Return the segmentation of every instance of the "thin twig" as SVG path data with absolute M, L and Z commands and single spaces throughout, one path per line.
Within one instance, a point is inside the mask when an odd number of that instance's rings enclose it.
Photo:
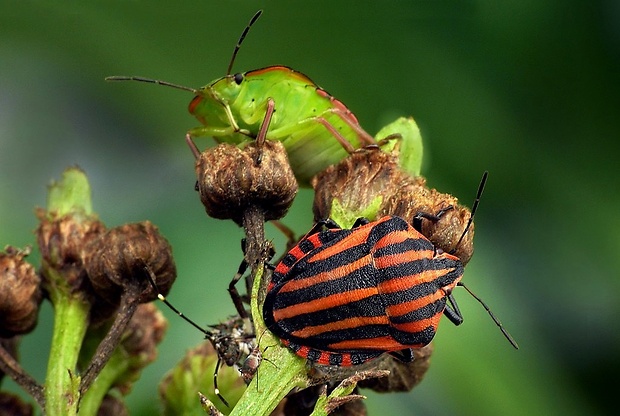
M 87 368 L 83 373 L 80 386 L 80 395 L 84 395 L 108 361 L 118 345 L 123 334 L 129 322 L 133 316 L 139 304 L 138 299 L 141 291 L 138 286 L 130 286 L 123 291 L 121 297 L 119 310 L 109 331 L 99 344 Z
M 19 385 L 34 398 L 41 408 L 45 408 L 45 398 L 42 385 L 41 385 L 23 369 L 17 360 L 0 344 L 0 370 L 9 376 Z
M 264 264 L 269 260 L 268 249 L 265 239 L 264 226 L 265 217 L 264 212 L 260 207 L 252 206 L 244 211 L 243 218 L 243 226 L 246 238 L 245 260 L 250 267 L 252 277 L 257 275 L 258 267 L 264 267 Z M 259 303 L 264 295 L 263 290 L 259 294 Z M 260 287 L 266 288 L 266 281 L 263 281 Z M 260 273 L 264 280 L 266 273 Z M 254 282 L 248 281 L 250 288 Z

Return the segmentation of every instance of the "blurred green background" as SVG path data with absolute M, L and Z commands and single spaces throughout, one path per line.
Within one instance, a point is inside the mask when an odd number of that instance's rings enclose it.
M 243 27 L 259 7 L 266 12 L 248 36 L 235 65 L 236 72 L 282 63 L 301 71 L 348 105 L 371 134 L 399 115 L 414 115 L 422 130 L 426 148 L 424 173 L 430 186 L 455 195 L 470 206 L 483 170 L 491 174 L 476 220 L 476 255 L 466 270 L 464 281 L 488 303 L 519 342 L 522 349 L 514 351 L 482 309 L 464 290 L 455 294 L 466 320 L 460 328 L 442 322 L 430 371 L 421 385 L 408 394 L 369 394 L 368 407 L 372 415 L 459 415 L 608 414 L 615 406 L 615 381 L 620 371 L 620 275 L 620 193 L 618 175 L 620 116 L 620 4 L 616 1 L 523 0 L 519 1 L 277 1 L 186 1 L 0 2 L 0 246 L 33 244 L 34 207 L 45 205 L 46 185 L 69 165 L 79 164 L 92 179 L 94 207 L 108 226 L 148 219 L 157 224 L 173 246 L 180 276 L 169 298 L 189 316 L 204 324 L 214 323 L 234 312 L 225 289 L 239 262 L 241 230 L 232 223 L 207 218 L 194 190 L 193 159 L 183 140 L 184 132 L 198 123 L 185 110 L 191 97 L 185 92 L 138 83 L 113 84 L 102 81 L 108 75 L 145 75 L 197 88 L 224 74 L 234 45 Z M 157 382 L 202 335 L 166 310 L 171 325 L 157 361 L 146 370 L 127 401 L 133 415 L 155 414 L 159 406 L 155 399 Z M 26 368 L 42 381 L 51 326 L 50 307 L 45 307 L 36 333 L 23 339 L 22 360 Z M 285 222 L 301 234 L 311 226 L 311 191 L 302 191 Z M 281 251 L 284 238 L 270 225 L 267 232 Z

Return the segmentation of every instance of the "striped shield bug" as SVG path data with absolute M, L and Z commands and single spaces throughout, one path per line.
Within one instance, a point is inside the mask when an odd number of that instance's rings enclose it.
M 342 229 L 331 220 L 319 222 L 276 266 L 267 290 L 263 311 L 266 326 L 299 356 L 322 365 L 348 366 L 361 364 L 384 353 L 389 353 L 404 361 L 412 360 L 412 350 L 428 345 L 435 335 L 441 316 L 445 316 L 457 326 L 464 320 L 452 295 L 453 289 L 461 284 L 464 268 L 459 258 L 436 247 L 417 229 L 405 220 L 395 216 L 386 216 L 373 222 L 361 219 L 350 229 Z M 461 241 L 471 225 L 487 176 L 486 171 L 479 188 L 469 221 L 461 237 Z M 417 227 L 424 219 L 438 221 L 449 208 L 435 214 L 419 213 L 413 221 Z M 474 295 L 483 306 L 514 347 L 518 348 L 516 343 L 482 301 Z
M 251 27 L 263 12 L 258 11 L 243 31 L 234 49 L 226 75 L 201 88 L 196 89 L 158 80 L 135 76 L 109 76 L 106 81 L 138 81 L 162 85 L 192 92 L 195 96 L 189 104 L 189 111 L 202 125 L 189 130 L 185 137 L 193 152 L 197 152 L 193 138 L 205 136 L 212 137 L 219 143 L 242 145 L 254 140 L 268 139 L 282 142 L 287 151 L 290 164 L 301 186 L 309 186 L 310 179 L 325 168 L 343 159 L 357 148 L 378 144 L 388 152 L 396 148 L 396 142 L 403 142 L 399 146 L 403 167 L 415 175 L 419 174 L 419 159 L 408 154 L 421 154 L 421 142 L 417 125 L 404 123 L 382 131 L 379 142 L 364 130 L 353 113 L 340 101 L 321 88 L 304 74 L 288 67 L 279 65 L 252 70 L 242 73 L 232 73 L 233 64 L 242 43 Z

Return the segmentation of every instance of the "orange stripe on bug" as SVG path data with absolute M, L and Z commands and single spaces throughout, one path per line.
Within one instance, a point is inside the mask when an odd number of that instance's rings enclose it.
M 345 305 L 351 302 L 361 300 L 376 295 L 378 293 L 376 288 L 366 288 L 364 289 L 352 290 L 345 293 L 339 293 L 304 302 L 284 308 L 275 310 L 273 311 L 273 315 L 276 320 L 281 320 L 298 316 L 304 314 L 332 308 L 338 306 Z

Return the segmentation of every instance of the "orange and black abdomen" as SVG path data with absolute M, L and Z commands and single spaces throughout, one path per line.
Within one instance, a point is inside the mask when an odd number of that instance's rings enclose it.
M 437 255 L 433 244 L 400 217 L 385 217 L 379 220 L 350 230 L 344 229 L 327 230 L 308 236 L 289 252 L 276 268 L 264 304 L 264 317 L 267 327 L 299 355 L 321 364 L 340 365 L 357 365 L 384 353 L 425 346 L 432 340 L 440 317 L 446 306 L 446 289 L 451 290 L 462 277 L 463 265 L 456 257 L 445 254 Z

